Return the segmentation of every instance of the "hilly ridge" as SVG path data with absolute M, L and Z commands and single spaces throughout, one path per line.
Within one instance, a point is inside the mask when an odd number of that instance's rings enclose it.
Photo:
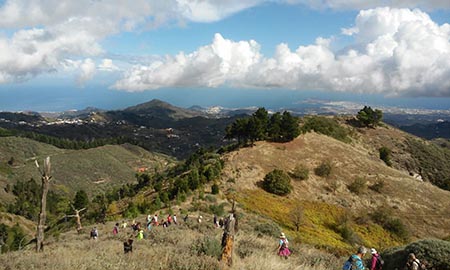
M 336 123 L 347 130 L 345 141 L 314 132 L 307 132 L 286 143 L 259 141 L 253 145 L 219 155 L 213 151 L 211 157 L 220 158 L 220 163 L 206 156 L 205 167 L 199 168 L 198 172 L 214 175 L 220 171 L 220 177 L 205 180 L 198 190 L 187 188 L 185 192 L 172 193 L 173 183 L 190 186 L 187 180 L 191 171 L 182 165 L 175 167 L 171 174 L 162 174 L 157 179 L 149 178 L 149 184 L 128 197 L 113 201 L 108 208 L 110 222 L 143 213 L 158 211 L 163 215 L 180 208 L 187 209 L 195 216 L 203 215 L 209 218 L 225 200 L 236 200 L 246 233 L 255 237 L 254 242 L 269 244 L 255 235 L 259 224 L 273 228 L 278 227 L 288 234 L 293 245 L 306 245 L 339 257 L 353 251 L 356 245 L 372 246 L 382 251 L 405 244 L 417 239 L 430 238 L 448 239 L 448 229 L 450 225 L 450 192 L 431 184 L 424 169 L 424 164 L 411 149 L 411 140 L 426 146 L 430 143 L 385 124 L 372 128 L 353 127 L 347 117 L 337 117 Z M 43 158 L 44 153 L 51 153 L 55 168 L 64 168 L 68 171 L 55 171 L 55 178 L 61 185 L 52 188 L 75 190 L 78 186 L 89 187 L 95 186 L 96 191 L 103 191 L 102 185 L 119 184 L 124 179 L 132 179 L 137 168 L 145 166 L 151 171 L 163 171 L 175 161 L 158 154 L 153 155 L 141 148 L 127 144 L 113 146 L 109 145 L 85 150 L 65 150 L 19 138 L 7 137 L 0 140 L 5 150 L 0 157 L 0 179 L 7 181 L 13 177 L 25 178 L 37 173 L 32 163 L 35 157 Z M 277 168 L 291 174 L 300 164 L 309 170 L 308 180 L 291 179 L 293 190 L 288 196 L 278 196 L 265 191 L 261 184 L 266 174 Z M 182 233 L 189 234 L 190 241 L 195 237 L 213 233 L 216 240 L 220 234 L 210 228 L 195 226 Z M 94 247 L 68 233 L 69 245 L 63 245 L 55 238 L 55 245 L 67 252 L 67 246 Z M 314 171 L 323 161 L 331 164 L 331 175 L 324 177 L 316 175 Z M 379 147 L 387 147 L 392 150 L 391 157 L 392 167 L 380 160 Z M 440 163 L 445 169 L 449 168 L 448 160 L 436 149 Z M 238 234 L 245 248 L 259 248 Z M 298 230 L 292 216 L 301 211 L 301 222 Z M 220 194 L 212 194 L 211 184 L 219 184 Z M 104 243 L 120 245 L 120 241 L 108 237 Z M 183 125 L 193 120 L 210 121 L 204 118 L 193 117 L 186 120 Z M 210 165 L 222 163 L 219 171 L 212 170 Z M 178 266 L 179 261 L 166 257 L 167 262 Z M 6 164 L 12 155 L 17 155 L 13 165 Z M 357 181 L 360 185 L 357 193 L 351 186 Z M 160 256 L 141 245 L 145 253 Z M 176 194 L 174 201 L 168 201 L 168 193 Z M 181 252 L 186 260 L 195 255 Z M 119 254 L 121 250 L 114 246 L 112 253 Z M 187 247 L 194 248 L 196 244 L 183 243 Z M 307 264 L 297 269 L 312 269 Z M 257 252 L 260 261 L 265 255 Z M 217 132 L 218 127 L 211 128 L 210 132 Z M 102 244 L 102 250 L 112 250 Z M 277 262 L 268 261 L 272 265 L 281 265 Z M 210 257 L 207 262 L 216 265 Z M 194 163 L 202 163 L 194 159 L 189 160 Z M 174 241 L 169 230 L 167 236 Z M 244 260 L 238 261 L 238 265 L 243 265 Z M 323 264 L 318 269 L 327 269 Z M 151 235 L 157 242 L 158 236 Z M 282 267 L 290 267 L 288 262 Z M 108 234 L 109 229 L 102 226 Z M 265 253 L 271 252 L 265 247 Z
M 263 142 L 258 142 L 255 146 L 230 153 L 225 156 L 225 165 L 222 177 L 222 188 L 228 191 L 229 196 L 235 198 L 248 210 L 271 218 L 295 235 L 299 241 L 321 246 L 346 250 L 350 248 L 352 240 L 344 239 L 341 230 L 345 225 L 359 241 L 367 245 L 384 248 L 401 244 L 406 241 L 384 228 L 382 224 L 375 222 L 372 217 L 380 212 L 393 220 L 398 220 L 405 225 L 410 239 L 431 237 L 442 238 L 447 237 L 450 226 L 450 193 L 433 185 L 410 176 L 408 170 L 388 167 L 378 156 L 373 140 L 383 141 L 387 143 L 405 139 L 406 134 L 389 127 L 380 127 L 369 131 L 370 137 L 366 132 L 357 134 L 349 145 L 327 136 L 315 133 L 307 133 L 290 142 L 284 144 Z M 261 189 L 260 184 L 266 174 L 275 169 L 279 169 L 290 172 L 299 164 L 303 164 L 310 170 L 309 179 L 304 181 L 291 181 L 294 192 L 284 197 L 276 196 Z M 332 163 L 332 174 L 325 178 L 317 176 L 312 172 L 325 159 Z M 304 212 L 304 221 L 299 232 L 296 232 L 292 219 L 292 211 L 299 204 Z M 365 185 L 360 195 L 350 191 L 349 187 L 357 179 L 363 179 Z M 379 180 L 384 183 L 380 193 L 371 189 Z
M 144 168 L 152 172 L 170 167 L 174 160 L 167 156 L 156 153 L 151 153 L 137 146 L 128 144 L 120 145 L 108 145 L 90 149 L 80 150 L 73 150 L 61 149 L 25 138 L 9 137 L 0 137 L 0 193 L 2 200 L 11 201 L 11 194 L 4 192 L 7 184 L 11 185 L 20 180 L 39 179 L 39 174 L 34 164 L 34 160 L 42 161 L 46 156 L 50 156 L 53 167 L 53 178 L 52 185 L 54 189 L 70 194 L 83 188 L 91 195 L 105 191 L 110 188 L 127 183 L 136 182 L 135 175 L 139 168 Z M 14 165 L 8 165 L 8 161 L 14 157 Z

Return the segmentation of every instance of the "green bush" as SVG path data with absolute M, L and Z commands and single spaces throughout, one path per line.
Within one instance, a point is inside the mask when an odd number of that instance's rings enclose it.
M 409 151 L 412 155 L 419 163 L 419 168 L 418 168 L 421 172 L 422 177 L 426 180 L 439 187 L 446 190 L 450 190 L 450 166 L 448 166 L 448 162 L 450 159 L 450 149 L 442 148 L 433 144 L 427 144 L 419 140 L 409 139 L 407 142 Z
M 311 116 L 304 118 L 304 123 L 301 128 L 301 132 L 304 133 L 314 131 L 321 134 L 329 136 L 336 139 L 347 143 L 351 141 L 350 137 L 349 139 L 350 130 L 340 125 L 338 121 L 334 118 L 330 118 L 321 116 Z
M 379 155 L 380 159 L 384 161 L 387 166 L 392 166 L 391 157 L 391 151 L 388 147 L 382 146 L 384 147 L 379 148 Z
M 361 241 L 357 235 L 349 225 L 345 223 L 346 224 L 343 224 L 337 228 L 337 232 L 341 235 L 345 242 L 349 243 L 350 244 L 355 244 L 360 242 Z
M 254 229 L 259 235 L 265 235 L 273 237 L 278 237 L 281 233 L 281 231 L 277 224 L 271 223 L 260 223 L 255 226 Z
M 323 177 L 329 177 L 331 173 L 332 169 L 332 165 L 330 161 L 326 160 L 328 161 L 323 161 L 319 166 L 314 169 L 314 173 L 318 176 Z
M 204 255 L 210 256 L 218 259 L 222 252 L 222 248 L 220 242 L 216 239 L 212 237 L 206 236 L 201 239 L 197 239 L 197 241 L 193 244 L 192 249 L 192 250 L 197 256 Z
M 251 239 L 243 239 L 239 241 L 237 245 L 236 251 L 239 257 L 243 259 L 244 258 L 251 256 L 256 250 L 262 250 L 266 247 Z
M 384 188 L 385 182 L 383 180 L 379 180 L 371 186 L 370 185 L 370 189 L 371 189 L 376 192 L 381 193 L 383 188 Z
M 400 239 L 404 241 L 408 240 L 409 236 L 409 232 L 407 228 L 400 219 L 392 217 L 392 210 L 391 210 L 387 208 L 380 207 L 375 211 L 370 214 L 371 217 L 373 221 L 381 226 L 386 230 L 397 236 Z
M 219 205 L 213 204 L 215 205 L 210 205 L 209 208 L 210 212 L 216 215 L 217 216 L 223 216 L 225 212 L 224 210 L 224 206 L 225 204 L 223 203 Z
M 425 263 L 428 269 L 450 270 L 450 261 L 448 260 L 450 257 L 450 242 L 436 239 L 426 239 L 415 242 L 403 247 L 390 249 L 381 254 L 385 261 L 385 267 L 382 268 L 387 270 L 402 269 L 405 265 L 409 253 L 414 253 L 420 261 Z
M 407 228 L 401 220 L 397 218 L 391 218 L 393 219 L 389 219 L 385 225 L 383 226 L 384 228 L 400 238 L 401 239 L 405 241 L 408 240 L 409 236 L 409 232 Z
M 214 183 L 211 187 L 211 193 L 214 194 L 219 194 L 219 185 L 216 183 Z
M 213 203 L 216 203 L 217 202 L 217 198 L 215 196 L 211 195 L 207 194 L 209 195 L 205 195 L 204 200 L 205 198 L 205 201 Z
M 276 169 L 266 175 L 263 181 L 263 188 L 267 191 L 274 194 L 279 195 L 286 195 L 290 193 L 292 188 L 290 184 L 290 178 L 288 174 L 282 170 Z
M 372 126 L 376 126 L 381 122 L 383 115 L 382 111 L 377 109 L 373 110 L 371 107 L 365 106 L 364 107 L 364 108 L 359 111 L 357 115 L 357 118 L 361 125 L 367 127 Z
M 125 218 L 136 218 L 140 213 L 137 205 L 132 202 L 130 202 L 128 206 L 123 215 L 124 215 Z
M 348 186 L 348 188 L 351 192 L 356 194 L 358 195 L 364 192 L 367 187 L 366 182 L 366 181 L 364 178 L 358 177 Z
M 301 164 L 299 165 L 297 165 L 291 173 L 290 175 L 295 179 L 300 180 L 307 180 L 309 176 L 309 170 L 305 165 Z

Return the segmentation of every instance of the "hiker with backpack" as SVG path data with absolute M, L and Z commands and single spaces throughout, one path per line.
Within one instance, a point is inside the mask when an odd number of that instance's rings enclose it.
M 367 252 L 367 250 L 364 246 L 360 246 L 362 247 L 359 247 L 356 254 L 351 255 L 347 261 L 345 262 L 343 267 L 342 270 L 364 270 L 366 269 L 364 266 L 362 259 Z
M 288 257 L 291 253 L 288 246 L 289 242 L 284 233 L 281 233 L 279 243 L 279 245 L 277 249 L 277 253 L 280 257 L 284 257 L 286 260 Z
M 376 249 L 375 248 L 371 248 L 372 260 L 371 258 L 370 270 L 382 270 L 384 263 L 383 259 L 381 257 L 378 253 Z
M 119 223 L 116 223 L 114 227 L 112 232 L 115 237 L 119 232 Z
M 90 232 L 90 239 L 92 239 L 97 240 L 98 236 L 98 231 L 96 227 L 94 227 Z
M 132 235 L 131 235 L 128 240 L 123 243 L 124 247 L 124 252 L 125 254 L 130 253 L 132 253 L 133 247 L 133 242 Z
M 425 265 L 420 262 L 416 257 L 414 253 L 410 253 L 408 256 L 408 259 L 406 265 L 404 269 L 407 270 L 425 270 Z

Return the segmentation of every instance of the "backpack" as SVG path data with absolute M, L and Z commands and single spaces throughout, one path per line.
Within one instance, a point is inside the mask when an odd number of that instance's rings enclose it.
M 281 248 L 282 247 L 284 249 L 288 248 L 287 240 L 283 239 L 285 240 L 282 240 Z
M 377 270 L 381 270 L 382 269 L 384 264 L 384 260 L 382 259 L 381 255 L 378 255 L 377 258 L 375 267 Z
M 407 267 L 407 269 L 412 269 L 413 264 L 415 262 L 418 266 L 418 270 L 426 270 L 426 268 L 425 264 L 416 259 L 413 263 L 410 264 L 408 262 Z
M 418 269 L 421 270 L 426 270 L 426 267 L 424 263 L 419 261 L 420 260 L 415 259 L 417 260 L 415 261 L 418 265 Z
M 342 270 L 352 270 L 353 268 L 353 260 L 351 256 L 350 256 L 348 260 L 346 261 L 345 262 L 342 268 Z

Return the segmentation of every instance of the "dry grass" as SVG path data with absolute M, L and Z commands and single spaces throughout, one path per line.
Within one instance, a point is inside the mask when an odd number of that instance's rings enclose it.
M 252 231 L 244 228 L 251 228 L 247 223 L 253 221 L 251 216 L 242 220 L 242 228 L 237 235 L 234 249 L 233 266 L 229 268 L 222 265 L 217 258 L 198 253 L 194 247 L 196 242 L 205 237 L 209 237 L 220 241 L 223 230 L 214 228 L 208 215 L 204 214 L 205 222 L 201 224 L 195 223 L 187 225 L 172 226 L 166 229 L 157 227 L 150 233 L 147 239 L 134 241 L 133 254 L 123 254 L 122 242 L 131 231 L 123 232 L 117 237 L 112 236 L 109 229 L 113 226 L 112 222 L 105 225 L 99 225 L 100 236 L 97 241 L 88 239 L 87 235 L 79 235 L 74 232 L 69 232 L 61 235 L 58 240 L 53 239 L 45 248 L 43 253 L 36 253 L 32 250 L 19 251 L 0 255 L 0 269 L 11 270 L 29 269 L 67 270 L 136 269 L 165 269 L 169 270 L 184 269 L 208 269 L 298 269 L 321 270 L 337 268 L 340 264 L 340 260 L 332 256 L 307 246 L 292 245 L 293 255 L 287 260 L 282 259 L 277 256 L 275 250 L 279 239 L 266 236 L 258 236 Z M 243 256 L 238 250 L 245 251 Z
M 367 214 L 381 207 L 391 209 L 393 217 L 402 219 L 414 238 L 445 237 L 450 226 L 450 199 L 449 192 L 438 188 L 428 183 L 421 182 L 409 176 L 407 172 L 386 166 L 379 158 L 378 148 L 382 141 L 387 142 L 389 147 L 401 142 L 405 135 L 401 132 L 394 129 L 381 127 L 360 135 L 350 145 L 323 135 L 312 133 L 303 134 L 293 141 L 286 144 L 259 142 L 254 147 L 241 149 L 237 152 L 229 153 L 225 158 L 222 190 L 226 190 L 248 209 L 272 219 L 286 229 L 294 230 L 287 217 L 291 207 L 300 201 L 305 207 L 305 223 L 302 227 L 298 236 L 301 241 L 317 246 L 343 250 L 352 248 L 328 225 L 336 223 L 335 216 L 347 210 L 353 218 L 367 219 Z M 332 173 L 327 179 L 311 174 L 307 181 L 292 181 L 293 191 L 288 196 L 282 197 L 269 194 L 261 190 L 259 183 L 267 173 L 275 169 L 291 171 L 301 162 L 311 171 L 324 160 L 330 160 L 333 166 Z M 377 225 L 367 223 L 361 224 L 350 224 L 351 228 L 361 239 L 362 243 L 383 248 L 399 244 L 403 242 Z M 368 189 L 361 191 L 361 194 L 355 194 L 349 191 L 348 186 L 359 177 L 364 178 L 369 186 L 383 180 L 384 185 L 381 193 Z M 229 179 L 234 179 L 234 183 L 227 181 Z M 414 218 L 410 217 L 414 212 Z

